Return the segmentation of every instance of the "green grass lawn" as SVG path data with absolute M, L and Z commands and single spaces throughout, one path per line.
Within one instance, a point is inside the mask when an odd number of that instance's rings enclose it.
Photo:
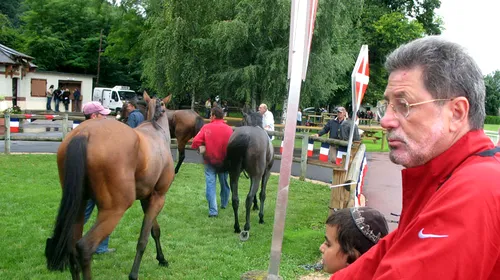
M 164 252 L 170 264 L 168 268 L 160 267 L 155 258 L 154 240 L 150 239 L 139 270 L 139 279 L 238 279 L 242 273 L 252 270 L 268 270 L 278 178 L 271 175 L 265 205 L 265 224 L 258 224 L 258 212 L 252 211 L 250 239 L 243 243 L 233 231 L 233 212 L 231 208 L 220 210 L 218 218 L 208 218 L 208 207 L 205 198 L 205 185 L 202 165 L 184 163 L 167 196 L 165 205 L 158 218 L 162 233 L 161 239 Z M 51 272 L 46 269 L 44 251 L 46 238 L 51 236 L 61 194 L 58 180 L 55 155 L 0 155 L 0 165 L 5 167 L 0 170 L 0 246 L 2 253 L 0 264 L 0 279 L 70 279 L 70 272 Z M 285 279 L 295 279 L 310 272 L 300 266 L 314 263 L 320 258 L 319 246 L 324 240 L 324 222 L 327 216 L 330 192 L 327 187 L 291 179 L 280 270 L 280 274 Z M 118 248 L 114 254 L 94 256 L 92 266 L 93 279 L 127 279 L 132 266 L 143 215 L 138 201 L 126 213 L 110 237 L 110 248 Z M 240 181 L 240 222 L 244 220 L 243 205 L 250 181 L 242 177 Z M 90 227 L 96 213 L 85 229 Z
M 494 131 L 498 131 L 500 128 L 500 124 L 485 124 L 484 127 L 485 130 Z

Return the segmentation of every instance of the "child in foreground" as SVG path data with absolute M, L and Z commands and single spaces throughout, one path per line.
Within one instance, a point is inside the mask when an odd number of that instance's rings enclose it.
M 328 273 L 334 273 L 339 270 L 346 267 L 366 252 L 382 238 L 388 234 L 388 226 L 384 216 L 378 211 L 369 207 L 355 207 L 351 208 L 346 208 L 338 210 L 329 216 L 326 222 L 326 227 L 325 242 L 319 247 L 322 254 L 323 270 Z

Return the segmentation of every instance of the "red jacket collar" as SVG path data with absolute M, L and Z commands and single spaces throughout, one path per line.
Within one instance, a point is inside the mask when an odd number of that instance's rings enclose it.
M 427 202 L 430 198 L 437 190 L 451 175 L 453 171 L 469 157 L 480 152 L 494 147 L 492 142 L 481 129 L 469 132 L 460 139 L 447 150 L 425 164 L 417 167 L 404 169 L 402 170 L 403 192 L 402 198 L 403 206 L 402 214 L 399 225 L 402 228 L 406 227 L 413 217 L 419 213 L 421 208 L 425 206 Z
M 422 179 L 424 177 L 430 177 L 439 182 L 447 179 L 450 174 L 465 160 L 470 156 L 485 150 L 494 148 L 494 146 L 490 139 L 484 134 L 483 130 L 474 130 L 469 132 L 461 138 L 447 150 L 425 164 L 414 168 L 409 168 L 402 170 L 403 176 L 409 176 Z

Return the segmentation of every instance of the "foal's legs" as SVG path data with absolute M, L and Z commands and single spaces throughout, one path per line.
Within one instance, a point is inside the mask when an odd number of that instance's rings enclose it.
M 234 225 L 234 232 L 236 233 L 240 233 L 241 231 L 238 218 L 239 197 L 238 196 L 238 182 L 241 171 L 240 167 L 235 169 L 230 171 L 229 173 L 230 177 L 230 185 L 232 197 L 232 204 L 234 215 L 235 222 Z
M 253 201 L 253 208 L 251 209 L 256 210 L 260 209 L 259 208 L 258 205 L 257 198 L 258 197 L 254 196 Z
M 246 199 L 246 205 L 245 203 L 246 209 L 246 222 L 244 228 L 245 232 L 250 230 L 250 214 L 251 210 L 252 202 L 255 198 L 257 193 L 260 181 L 260 180 L 262 176 L 257 176 L 253 175 L 255 176 L 251 176 L 251 187 Z
M 156 217 L 155 217 L 153 221 L 151 232 L 151 234 L 155 242 L 157 255 L 156 259 L 159 261 L 159 265 L 162 266 L 168 266 L 168 262 L 165 258 L 162 251 L 160 240 L 161 231 L 158 223 Z M 141 200 L 141 205 L 144 213 L 145 215 L 149 206 L 149 200 Z
M 98 211 L 97 220 L 94 226 L 88 231 L 84 237 L 77 242 L 76 246 L 82 267 L 84 280 L 91 279 L 91 265 L 92 255 L 103 240 L 112 233 L 112 232 L 128 207 L 125 207 L 121 209 L 99 209 Z
M 270 173 L 270 169 L 266 169 L 264 174 L 262 178 L 260 195 L 260 200 L 261 206 L 260 204 L 259 219 L 259 223 L 262 224 L 264 223 L 264 218 L 263 220 L 264 214 L 264 202 L 266 198 L 266 193 L 267 183 L 270 177 L 271 171 Z
M 155 190 L 149 199 L 149 204 L 144 217 L 140 235 L 137 246 L 136 253 L 133 266 L 128 278 L 134 280 L 138 279 L 139 268 L 142 258 L 144 252 L 148 241 L 149 234 L 152 229 L 154 221 L 157 216 L 161 210 L 164 204 L 165 200 L 165 193 L 159 195 Z

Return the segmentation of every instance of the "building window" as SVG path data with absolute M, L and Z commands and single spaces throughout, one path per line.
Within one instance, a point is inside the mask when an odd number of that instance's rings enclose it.
M 31 82 L 31 97 L 46 97 L 47 83 L 48 82 L 44 79 L 32 79 Z

